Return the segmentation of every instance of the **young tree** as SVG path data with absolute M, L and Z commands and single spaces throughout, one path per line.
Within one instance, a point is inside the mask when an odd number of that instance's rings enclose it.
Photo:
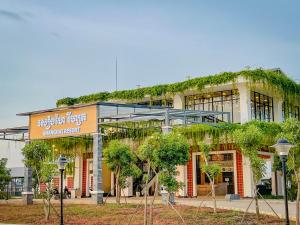
M 265 172 L 265 164 L 263 159 L 259 157 L 258 152 L 263 146 L 263 134 L 260 129 L 253 124 L 249 124 L 251 125 L 246 125 L 239 129 L 234 132 L 234 137 L 235 143 L 239 146 L 241 150 L 243 155 L 249 158 L 253 176 L 253 193 L 256 205 L 256 213 L 258 219 L 259 217 L 259 209 L 256 184 L 258 183 L 258 182 L 263 176 Z
M 6 168 L 7 160 L 6 158 L 2 158 L 1 160 L 0 158 L 0 190 L 3 190 L 8 183 L 11 179 L 10 174 L 10 170 Z
M 120 203 L 121 189 L 126 187 L 126 178 L 130 176 L 138 177 L 140 173 L 140 172 L 139 168 L 135 164 L 137 160 L 135 156 L 132 151 L 128 145 L 124 144 L 117 140 L 112 140 L 109 144 L 103 151 L 103 153 L 104 159 L 107 164 L 108 168 L 115 173 L 116 179 L 116 201 L 118 204 Z
M 177 133 L 171 133 L 167 134 L 155 134 L 145 139 L 144 143 L 139 147 L 138 154 L 141 160 L 146 161 L 148 166 L 148 175 L 151 169 L 153 173 L 155 173 L 157 178 L 156 183 L 154 197 L 152 200 L 150 207 L 150 224 L 154 223 L 153 222 L 153 206 L 154 200 L 158 193 L 158 183 L 164 185 L 169 193 L 176 192 L 182 185 L 177 181 L 175 177 L 177 173 L 176 166 L 180 165 L 184 165 L 188 162 L 189 158 L 189 145 L 187 139 L 183 136 Z M 145 196 L 145 207 L 144 224 L 147 224 L 147 193 Z M 147 188 L 148 179 L 146 179 L 146 186 Z
M 21 150 L 24 156 L 24 162 L 27 167 L 31 167 L 33 170 L 33 175 L 37 180 L 38 187 L 41 187 L 41 183 L 46 185 L 46 190 L 42 195 L 43 202 L 45 215 L 45 220 L 48 221 L 50 216 L 51 203 L 52 193 L 53 193 L 52 180 L 57 172 L 57 166 L 49 163 L 51 155 L 51 148 L 47 142 L 41 141 L 34 141 L 27 145 Z
M 210 182 L 211 188 L 211 192 L 214 204 L 214 213 L 216 213 L 217 203 L 216 203 L 215 184 L 215 179 L 221 172 L 221 166 L 217 164 L 209 164 L 208 161 L 210 156 L 209 154 L 212 149 L 212 146 L 207 144 L 201 143 L 199 147 L 203 157 L 205 163 L 202 167 L 202 171 L 205 173 L 208 178 Z
M 296 209 L 296 225 L 300 225 L 299 215 L 300 205 L 299 207 L 300 201 L 300 122 L 294 119 L 287 119 L 282 125 L 282 132 L 279 136 L 289 139 L 287 140 L 295 146 L 290 150 L 287 163 L 288 170 L 292 172 L 295 180 L 297 184 L 297 188 Z

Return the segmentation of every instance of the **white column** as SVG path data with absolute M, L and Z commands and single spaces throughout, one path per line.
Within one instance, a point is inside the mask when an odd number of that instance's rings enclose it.
M 277 122 L 283 122 L 284 120 L 282 113 L 283 101 L 281 98 L 273 98 L 273 102 L 274 116 L 274 121 Z
M 184 109 L 185 107 L 185 99 L 183 94 L 176 94 L 174 97 L 173 101 L 173 105 L 174 109 Z
M 74 189 L 76 189 L 80 190 L 81 188 L 81 174 L 83 173 L 80 173 L 81 169 L 81 158 L 77 156 L 75 159 L 75 163 L 74 176 Z
M 245 123 L 251 120 L 251 95 L 250 89 L 246 83 L 242 83 L 238 85 L 238 88 L 240 96 L 240 112 L 241 124 Z
M 185 197 L 187 194 L 187 190 L 186 183 L 187 179 L 186 174 L 186 166 L 182 165 L 179 166 L 178 165 L 176 169 L 178 173 L 176 177 L 177 181 L 183 183 L 184 185 L 177 193 L 178 196 Z
M 250 164 L 250 161 L 248 157 L 245 157 L 243 154 L 243 179 L 244 193 L 244 197 L 253 197 L 253 179 L 252 172 Z
M 122 196 L 130 197 L 133 196 L 133 177 L 131 176 L 132 177 L 127 177 L 126 180 L 126 188 L 122 189 L 121 193 L 121 197 Z

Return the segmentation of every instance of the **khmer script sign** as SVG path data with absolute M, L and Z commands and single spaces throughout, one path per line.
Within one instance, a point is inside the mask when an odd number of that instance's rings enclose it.
M 38 114 L 32 114 L 30 117 L 30 139 L 40 139 L 60 137 L 71 136 L 93 133 L 97 131 L 97 120 L 96 116 L 97 114 L 95 105 L 71 109 L 59 110 L 52 112 L 45 112 Z

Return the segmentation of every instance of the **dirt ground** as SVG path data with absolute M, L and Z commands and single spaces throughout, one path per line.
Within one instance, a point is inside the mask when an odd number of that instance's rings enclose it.
M 65 224 L 68 225 L 137 225 L 143 224 L 143 217 L 144 209 L 142 205 L 126 204 L 117 205 L 115 204 L 107 204 L 103 206 L 87 205 L 66 205 L 64 209 L 65 217 Z M 160 205 L 154 205 L 154 225 L 169 225 L 181 224 L 194 225 L 198 224 L 211 225 L 232 225 L 241 224 L 243 213 L 239 212 L 224 210 L 219 210 L 215 215 L 211 208 L 205 208 L 199 209 L 195 207 L 185 206 L 175 206 L 175 208 L 183 218 L 184 223 L 173 208 Z M 43 206 L 38 204 L 28 206 L 20 205 L 0 205 L 0 223 L 33 224 L 45 224 L 50 225 L 59 224 L 59 205 L 53 205 L 57 213 L 52 210 L 50 221 L 46 222 L 44 219 Z M 258 222 L 254 214 L 247 214 L 246 218 L 243 224 L 283 224 L 285 223 L 281 220 L 271 216 L 261 216 Z

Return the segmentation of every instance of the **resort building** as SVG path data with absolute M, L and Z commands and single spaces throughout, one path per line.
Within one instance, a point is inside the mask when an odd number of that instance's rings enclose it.
M 286 76 L 280 69 L 268 70 L 256 69 L 258 70 L 248 70 L 232 73 L 223 73 L 211 76 L 196 78 L 174 84 L 162 85 L 110 93 L 106 92 L 84 96 L 77 98 L 67 98 L 58 100 L 56 108 L 17 114 L 21 116 L 29 116 L 29 140 L 52 140 L 53 148 L 57 148 L 54 139 L 70 138 L 77 139 L 89 134 L 93 143 L 84 151 L 74 159 L 74 173 L 66 177 L 64 185 L 76 190 L 76 195 L 84 197 L 95 196 L 95 200 L 100 202 L 103 194 L 114 193 L 114 174 L 109 171 L 102 158 L 102 149 L 106 139 L 117 133 L 127 142 L 136 147 L 139 143 L 132 140 L 130 132 L 122 136 L 126 131 L 128 123 L 147 122 L 147 127 L 166 132 L 177 126 L 188 126 L 192 124 L 207 124 L 213 126 L 220 123 L 246 123 L 252 120 L 271 122 L 280 122 L 289 117 L 299 118 L 299 104 L 297 100 L 300 93 L 298 84 Z M 210 163 L 218 163 L 222 168 L 222 172 L 216 180 L 216 195 L 237 194 L 243 197 L 252 197 L 254 184 L 251 178 L 252 174 L 248 158 L 243 156 L 234 143 L 221 143 L 211 154 Z M 191 146 L 191 158 L 187 165 L 178 167 L 178 179 L 186 185 L 176 195 L 184 197 L 194 197 L 207 194 L 209 190 L 209 181 L 201 170 L 202 158 L 200 153 Z M 272 171 L 274 155 L 268 148 L 259 152 L 260 157 L 265 160 L 267 170 L 264 179 L 269 179 L 272 184 L 272 194 L 281 194 L 280 176 Z M 135 195 L 138 190 L 138 181 L 128 177 L 129 186 L 122 193 L 128 196 Z M 146 127 L 140 127 L 141 132 L 146 132 Z M 59 186 L 59 177 L 54 182 Z M 211 138 L 204 139 L 209 142 Z M 59 152 L 61 147 L 57 147 Z

